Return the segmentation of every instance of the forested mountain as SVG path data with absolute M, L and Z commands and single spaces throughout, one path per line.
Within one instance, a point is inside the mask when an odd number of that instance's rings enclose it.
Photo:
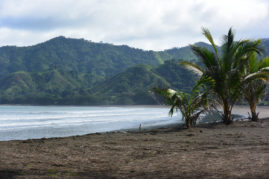
M 182 59 L 192 61 L 192 60 L 196 60 L 197 58 L 189 46 L 185 46 L 187 47 L 178 48 L 174 48 L 158 52 L 158 53 L 163 60 L 178 59 Z M 197 42 L 199 43 L 195 43 L 194 45 L 211 49 L 214 49 L 209 44 L 202 42 Z
M 151 88 L 156 86 L 177 88 L 181 90 L 188 91 L 194 82 L 194 76 L 178 64 L 178 59 L 192 60 L 196 60 L 195 56 L 191 51 L 190 47 L 176 48 L 170 49 L 163 51 L 146 51 L 139 49 L 133 48 L 123 45 L 119 46 L 103 43 L 96 43 L 80 39 L 73 39 L 62 37 L 58 37 L 34 46 L 24 47 L 5 46 L 0 48 L 0 104 L 10 103 L 15 104 L 88 104 L 92 105 L 111 104 L 152 104 L 156 103 L 149 92 Z M 195 45 L 211 48 L 208 44 L 199 42 Z M 265 38 L 264 43 L 269 50 L 269 41 Z
M 130 68 L 102 82 L 100 82 L 90 88 L 80 79 L 78 74 L 65 73 L 64 71 L 52 70 L 41 73 L 17 72 L 13 73 L 0 81 L 0 84 L 4 84 L 0 87 L 1 93 L 0 103 L 5 104 L 11 103 L 20 104 L 64 104 L 97 105 L 130 104 L 155 104 L 159 101 L 154 100 L 154 96 L 149 91 L 154 87 L 159 87 L 166 88 L 170 87 L 183 90 L 188 91 L 194 83 L 195 77 L 192 73 L 180 66 L 177 60 L 170 60 L 161 65 L 155 67 L 147 65 L 138 65 Z
M 180 66 L 178 60 L 170 60 L 161 65 L 157 67 L 153 67 L 146 65 L 140 65 L 132 67 L 108 80 L 107 80 L 93 88 L 91 91 L 94 96 L 98 96 L 106 104 L 156 104 L 158 101 L 155 100 L 153 94 L 150 92 L 152 88 L 156 87 L 167 88 L 180 89 L 184 91 L 189 91 L 195 82 L 196 78 L 192 73 L 188 71 L 184 68 Z
M 19 71 L 24 71 L 32 73 L 35 72 L 42 72 L 55 69 L 70 72 L 70 71 L 79 72 L 81 77 L 87 79 L 88 83 L 91 85 L 98 81 L 108 78 L 134 65 L 141 64 L 157 65 L 163 63 L 162 59 L 156 57 L 156 53 L 152 51 L 145 51 L 138 49 L 131 48 L 127 46 L 116 46 L 109 44 L 95 43 L 80 39 L 71 39 L 63 37 L 58 37 L 43 43 L 28 47 L 4 47 L 0 48 L 0 78 L 8 74 Z

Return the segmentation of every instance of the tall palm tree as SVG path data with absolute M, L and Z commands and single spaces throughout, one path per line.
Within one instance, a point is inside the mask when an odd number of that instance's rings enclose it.
M 256 111 L 256 106 L 259 101 L 264 94 L 267 86 L 268 78 L 269 58 L 269 57 L 264 58 L 259 60 L 256 53 L 250 53 L 248 57 L 249 59 L 244 71 L 245 76 L 244 85 L 242 85 L 242 89 L 244 98 L 245 98 L 249 105 L 251 113 L 251 120 L 254 121 L 259 121 L 258 114 Z M 251 79 L 253 75 L 259 75 L 259 78 Z
M 215 85 L 213 88 L 214 93 L 215 93 L 219 100 L 219 104 L 222 106 L 223 112 L 223 122 L 227 124 L 232 122 L 231 112 L 234 105 L 240 96 L 240 87 L 242 83 L 242 71 L 244 70 L 244 66 L 247 61 L 247 55 L 252 52 L 261 53 L 262 51 L 260 46 L 261 42 L 260 40 L 254 41 L 246 40 L 234 41 L 234 35 L 233 30 L 230 28 L 227 35 L 224 36 L 223 43 L 220 49 L 218 49 L 214 42 L 213 38 L 209 30 L 205 28 L 202 28 L 203 34 L 209 41 L 213 47 L 213 51 L 203 47 L 199 47 L 191 44 L 191 48 L 203 65 L 200 66 L 194 63 L 188 62 L 187 61 L 181 62 L 181 64 L 191 69 L 198 74 L 202 76 L 207 76 L 211 78 L 215 81 Z

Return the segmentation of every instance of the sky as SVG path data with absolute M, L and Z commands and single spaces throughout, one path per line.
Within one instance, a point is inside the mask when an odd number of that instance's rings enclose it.
M 71 38 L 83 38 L 95 42 L 102 42 L 120 45 L 124 44 L 129 46 L 146 50 L 160 50 L 185 46 L 200 41 L 206 41 L 202 34 L 202 27 L 208 28 L 211 32 L 217 44 L 221 44 L 223 35 L 227 33 L 230 26 L 234 29 L 237 40 L 247 38 L 253 39 L 262 38 L 269 38 L 269 0 L 0 0 L 0 46 L 10 45 L 23 46 L 28 46 L 43 42 L 58 36 L 63 36 Z

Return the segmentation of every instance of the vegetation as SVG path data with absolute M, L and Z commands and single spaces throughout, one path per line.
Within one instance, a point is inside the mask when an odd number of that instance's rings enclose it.
M 71 72 L 77 72 L 81 74 L 81 76 L 86 78 L 90 86 L 96 82 L 103 81 L 125 70 L 130 67 L 140 64 L 145 64 L 155 66 L 162 64 L 167 60 L 176 59 L 187 59 L 188 56 L 195 56 L 190 53 L 190 48 L 188 47 L 157 52 L 158 51 L 146 51 L 129 47 L 125 45 L 117 46 L 111 44 L 90 42 L 82 39 L 73 39 L 62 37 L 58 37 L 34 46 L 24 47 L 20 47 L 8 46 L 0 48 L 0 77 L 3 77 L 9 74 L 19 71 L 23 71 L 31 73 L 34 72 L 42 72 L 55 69 L 59 71 Z
M 197 56 L 193 53 L 191 48 L 189 47 L 191 46 L 185 46 L 187 47 L 178 48 L 174 48 L 166 50 L 159 52 L 158 53 L 159 56 L 166 61 L 166 60 L 175 59 L 183 59 L 189 61 L 197 61 Z M 212 49 L 212 46 L 206 43 L 202 42 L 195 43 L 195 45 L 199 47 L 204 47 L 210 49 Z
M 26 47 L 20 47 L 8 46 L 0 48 L 0 104 L 65 104 L 84 105 L 127 104 L 157 104 L 157 101 L 153 99 L 149 91 L 152 87 L 167 87 L 185 92 L 189 92 L 198 78 L 193 74 L 178 64 L 178 60 L 170 60 L 173 59 L 182 59 L 194 62 L 197 62 L 197 57 L 192 51 L 191 47 L 174 48 L 163 51 L 146 51 L 125 46 L 116 46 L 111 44 L 101 43 L 95 43 L 81 39 L 73 39 L 62 37 L 58 37 L 37 45 Z M 212 46 L 208 44 L 199 42 L 194 45 L 196 46 L 213 50 Z M 268 40 L 264 39 L 265 48 L 269 49 Z
M 250 107 L 251 115 L 251 120 L 254 121 L 259 121 L 258 114 L 256 111 L 256 106 L 259 101 L 264 94 L 267 86 L 268 79 L 268 75 L 269 61 L 269 57 L 261 59 L 258 59 L 257 54 L 255 53 L 250 53 L 248 57 L 248 62 L 244 71 L 245 75 L 248 80 L 245 80 L 245 82 L 242 86 L 242 89 L 243 95 L 245 99 L 248 103 Z M 258 74 L 259 74 L 259 78 L 253 79 L 252 81 L 253 74 Z M 251 76 L 248 75 L 252 74 Z
M 70 72 L 60 71 L 56 69 L 43 72 L 31 73 L 22 71 L 13 73 L 2 79 L 0 79 L 0 89 L 1 93 L 0 103 L 8 104 L 12 103 L 19 104 L 59 104 L 92 105 L 135 104 L 155 104 L 157 103 L 149 92 L 149 90 L 155 86 L 164 87 L 171 87 L 185 91 L 189 91 L 196 79 L 195 75 L 194 75 L 179 65 L 177 60 L 170 60 L 157 67 L 146 65 L 138 65 L 130 68 L 104 81 L 88 87 L 87 82 L 83 80 L 78 72 Z
M 255 52 L 257 53 L 261 53 L 261 46 L 260 48 L 261 41 L 254 41 L 246 40 L 234 41 L 234 34 L 231 28 L 226 36 L 224 36 L 223 43 L 220 50 L 218 50 L 210 33 L 207 29 L 203 28 L 203 34 L 209 41 L 213 47 L 213 51 L 203 47 L 194 46 L 196 45 L 190 46 L 199 59 L 202 65 L 198 65 L 187 61 L 181 63 L 203 77 L 208 77 L 212 78 L 215 82 L 215 86 L 213 87 L 213 91 L 218 98 L 219 102 L 222 106 L 223 110 L 223 122 L 227 124 L 232 122 L 231 112 L 234 105 L 238 100 L 241 96 L 241 87 L 245 80 L 242 77 L 242 72 L 248 60 L 247 56 L 251 53 Z
M 209 98 L 208 96 L 210 91 L 210 86 L 214 86 L 214 81 L 209 78 L 204 77 L 199 80 L 196 84 L 191 91 L 191 93 L 187 93 L 180 91 L 176 91 L 171 89 L 167 89 L 155 88 L 153 90 L 154 92 L 163 96 L 164 96 L 167 105 L 171 105 L 171 110 L 170 108 L 169 114 L 172 116 L 175 110 L 180 110 L 181 113 L 186 126 L 188 128 L 192 127 L 196 125 L 196 122 L 200 115 L 201 114 L 208 110 L 210 106 L 214 108 L 214 103 L 213 98 Z
M 185 50 L 177 49 L 172 52 L 168 51 L 157 52 L 153 51 L 146 51 L 125 46 L 118 46 L 102 43 L 95 43 L 80 39 L 71 39 L 63 37 L 57 37 L 41 44 L 28 47 L 0 47 L 0 103 L 5 104 L 9 103 L 22 104 L 88 104 L 92 105 L 105 104 L 155 104 L 148 91 L 152 86 L 148 83 L 141 83 L 137 80 L 131 84 L 123 83 L 118 79 L 123 79 L 127 82 L 134 79 L 135 71 L 139 72 L 140 68 L 131 68 L 137 65 L 144 64 L 150 66 L 151 69 L 143 72 L 150 73 L 147 80 L 153 79 L 158 79 L 167 85 L 175 85 L 175 81 L 170 84 L 170 77 L 166 76 L 165 73 L 173 74 L 173 79 L 176 78 L 181 87 L 185 90 L 190 89 L 193 82 L 191 73 L 185 74 L 185 70 L 178 65 L 172 66 L 173 62 L 169 63 L 165 62 L 173 58 L 179 59 L 184 58 L 189 55 Z M 116 90 L 128 88 L 123 96 Z M 106 91 L 102 90 L 102 94 L 98 92 L 102 86 L 107 87 Z M 184 79 L 189 75 L 190 79 L 181 80 L 181 74 L 184 74 Z M 162 64 L 165 64 L 169 69 L 164 69 L 163 66 L 157 67 Z M 143 81 L 143 75 L 135 77 Z M 140 86 L 141 88 L 132 89 L 133 86 Z M 115 83 L 110 83 L 110 87 L 107 85 L 110 80 Z M 160 83 L 155 81 L 152 84 L 158 85 Z M 139 94 L 140 95 L 148 98 L 138 98 Z M 188 81 L 187 85 L 183 84 Z M 171 72 L 167 71 L 171 68 Z
M 159 87 L 166 88 L 170 87 L 176 89 L 180 89 L 184 91 L 189 91 L 194 84 L 197 78 L 191 73 L 179 65 L 178 61 L 174 60 L 170 60 L 172 61 L 167 61 L 163 64 L 157 67 L 154 67 L 146 65 L 140 65 L 132 67 L 121 73 L 105 81 L 100 83 L 90 90 L 90 93 L 97 97 L 103 104 L 142 104 L 155 104 L 158 102 L 152 97 L 154 97 L 149 91 L 154 87 Z

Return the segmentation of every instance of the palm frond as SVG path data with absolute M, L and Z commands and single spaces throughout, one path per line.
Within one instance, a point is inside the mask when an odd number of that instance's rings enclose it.
M 262 46 L 261 45 L 261 40 L 252 41 L 246 40 L 238 43 L 241 45 L 236 49 L 235 54 L 235 60 L 238 60 L 234 62 L 236 63 L 234 64 L 237 64 L 239 59 L 240 61 L 242 58 L 247 56 L 248 54 L 248 53 L 252 52 L 256 52 L 258 54 L 262 54 L 264 50 Z
M 214 79 L 213 79 L 209 76 L 208 76 L 205 75 L 201 77 L 195 84 L 193 88 L 194 90 L 195 88 L 195 90 L 200 88 L 204 88 L 204 90 L 208 90 L 213 89 L 216 83 Z
M 173 95 L 177 92 L 171 89 L 170 89 L 154 88 L 150 90 L 156 94 L 158 94 L 164 97 L 165 103 L 168 105 L 172 105 L 173 103 L 172 99 Z
M 187 61 L 181 61 L 180 64 L 189 70 L 200 76 L 204 73 L 204 71 L 201 67 L 194 63 Z
M 247 73 L 254 73 L 258 71 L 260 69 L 261 69 L 259 62 L 257 58 L 257 54 L 255 53 L 250 53 L 248 56 L 248 64 L 245 66 L 247 66 L 245 70 Z
M 244 78 L 244 81 L 249 81 L 257 79 L 261 79 L 267 81 L 269 76 L 269 67 L 264 67 L 266 68 L 263 68 L 258 71 L 254 73 L 252 73 L 248 75 Z
M 215 71 L 215 70 L 219 69 L 220 64 L 216 58 L 216 56 L 213 52 L 206 48 L 200 47 L 194 45 L 190 45 L 191 48 L 194 53 L 198 58 L 199 56 L 199 61 L 200 59 L 203 64 L 204 64 L 205 68 L 211 71 Z
M 202 31 L 204 36 L 208 39 L 212 46 L 215 52 L 216 56 L 218 60 L 219 62 L 220 60 L 220 59 L 217 48 L 215 44 L 212 36 L 210 32 L 207 28 L 202 27 Z
M 224 38 L 227 44 L 228 49 L 229 48 L 233 45 L 234 41 L 234 33 L 231 27 L 228 32 L 228 35 L 226 36 L 224 36 Z
M 266 58 L 263 58 L 260 62 L 258 66 L 259 69 L 267 67 L 269 67 L 269 57 L 264 57 Z

